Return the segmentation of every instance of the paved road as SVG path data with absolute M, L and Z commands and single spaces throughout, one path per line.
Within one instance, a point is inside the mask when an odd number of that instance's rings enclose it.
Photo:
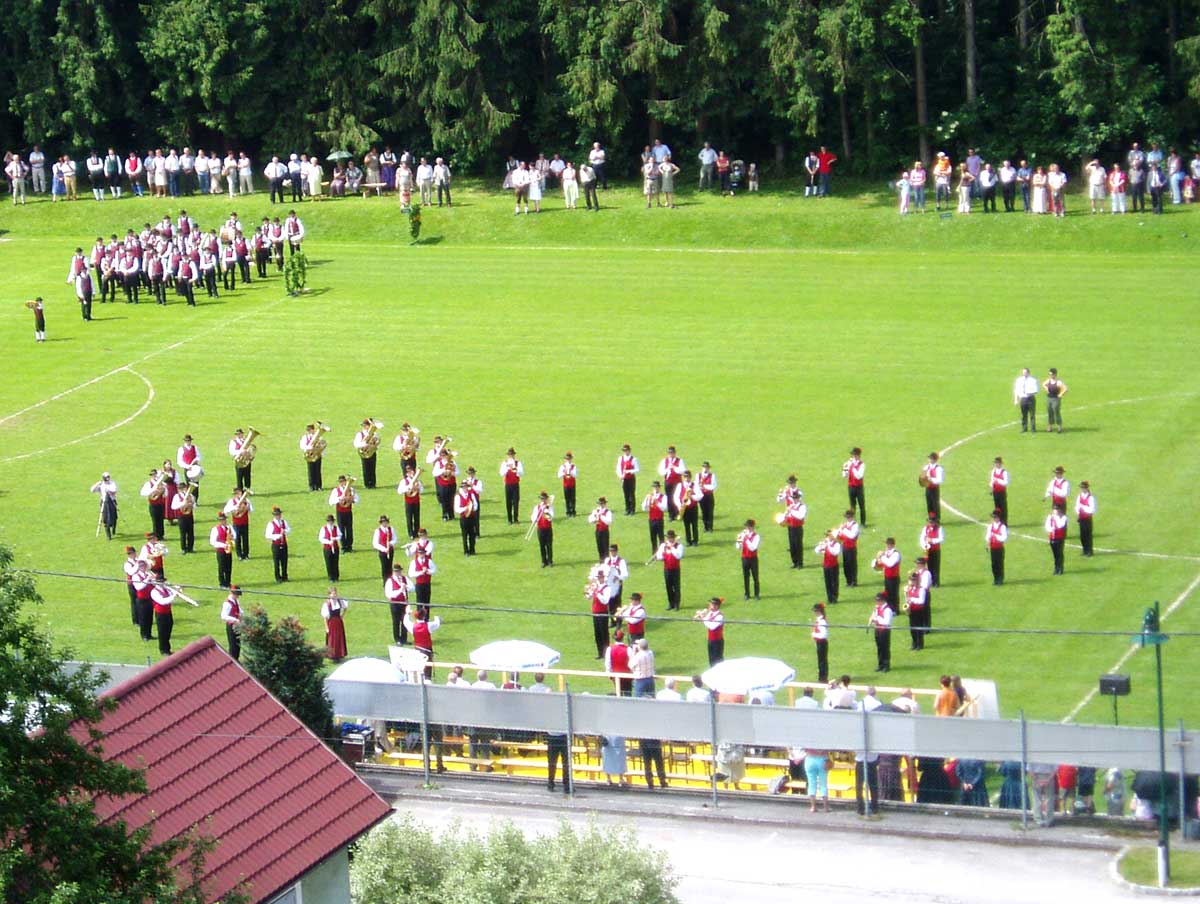
M 1147 900 L 1114 885 L 1108 877 L 1109 853 L 1104 851 L 889 836 L 849 831 L 836 826 L 836 815 L 827 823 L 819 815 L 797 828 L 691 820 L 634 813 L 624 817 L 608 813 L 591 814 L 585 809 L 556 810 L 463 801 L 429 800 L 417 802 L 413 809 L 419 820 L 439 827 L 457 819 L 467 826 L 483 826 L 497 820 L 510 820 L 527 833 L 542 834 L 553 830 L 561 817 L 578 826 L 593 818 L 602 826 L 632 826 L 644 841 L 667 851 L 680 880 L 678 894 L 683 904 L 732 904 L 738 902 L 791 904 L 804 899 L 836 904 L 870 901 L 933 904 L 1031 904 L 1055 901 L 1122 902 Z M 411 803 L 401 798 L 395 805 L 405 810 Z

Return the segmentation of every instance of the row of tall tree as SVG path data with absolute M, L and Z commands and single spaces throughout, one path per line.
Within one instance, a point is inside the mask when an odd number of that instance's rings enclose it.
M 543 151 L 577 155 L 595 139 L 604 142 L 618 165 L 632 164 L 643 144 L 659 136 L 681 152 L 706 139 L 750 160 L 794 166 L 812 145 L 824 143 L 839 154 L 843 167 L 876 174 L 944 147 L 957 156 L 969 143 L 998 155 L 1078 157 L 1117 150 L 1133 139 L 1190 147 L 1200 132 L 1200 0 L 554 0 L 146 0 L 137 6 L 118 0 L 0 0 L 0 27 L 6 52 L 0 56 L 0 135 L 8 148 L 87 149 L 167 144 L 245 148 L 255 154 L 390 145 L 451 156 L 458 166 L 494 170 L 504 155 Z

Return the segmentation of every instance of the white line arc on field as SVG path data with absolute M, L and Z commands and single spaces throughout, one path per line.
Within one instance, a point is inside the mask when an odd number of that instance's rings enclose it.
M 0 458 L 0 464 L 8 463 L 27 459 L 63 449 L 86 442 L 118 429 L 130 423 L 146 411 L 154 401 L 155 395 L 155 390 L 151 381 L 142 374 L 129 366 L 125 366 L 111 373 L 128 372 L 141 379 L 147 388 L 147 397 L 139 409 L 131 415 L 118 422 L 86 436 L 77 438 L 57 445 L 36 450 L 18 455 Z M 108 377 L 112 373 L 103 376 Z
M 267 311 L 281 303 L 285 299 L 278 299 L 252 311 L 249 311 L 159 349 L 148 353 L 126 364 L 41 400 L 18 411 L 0 418 L 0 425 L 53 402 L 151 359 L 211 333 L 232 325 L 248 317 Z M 8 458 L 0 461 L 13 461 L 17 458 Z
M 1200 555 L 1182 555 L 1132 550 L 1124 550 L 1097 546 L 1093 549 L 1098 553 L 1131 556 L 1156 559 L 1200 562 Z M 939 457 L 944 457 L 955 449 L 982 436 L 1017 426 L 1021 421 L 1015 420 L 981 430 L 955 441 L 939 452 Z M 1133 398 L 1090 404 L 1077 407 L 1074 411 L 1081 411 L 1118 405 L 1132 404 L 1170 397 L 1190 397 L 1196 393 L 1188 393 L 1175 396 L 1154 396 Z M 942 507 L 963 520 L 981 526 L 987 526 L 985 522 L 968 515 L 943 499 L 941 503 Z M 1016 537 L 1037 542 L 1045 542 L 1045 537 L 1010 531 L 1010 535 Z M 1067 543 L 1068 548 L 1083 549 L 1079 544 Z
M 1177 610 L 1196 588 L 1200 586 L 1200 574 L 1198 574 L 1186 588 L 1172 602 L 1165 611 L 1160 614 L 1160 622 L 1164 622 L 1173 612 Z M 1098 685 L 1092 687 L 1079 703 L 1075 705 L 1063 719 L 1064 723 L 1073 721 L 1076 716 L 1094 699 L 1098 692 Z M 1141 647 L 1134 643 L 1109 670 L 1110 673 L 1119 671 Z

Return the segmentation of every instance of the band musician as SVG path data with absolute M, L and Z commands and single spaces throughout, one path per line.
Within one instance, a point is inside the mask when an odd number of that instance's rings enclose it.
M 621 483 L 625 507 L 625 516 L 635 515 L 635 507 L 637 475 L 640 469 L 637 458 L 632 455 L 630 444 L 624 444 L 616 466 L 617 476 Z
M 305 432 L 299 442 L 299 447 L 306 461 L 308 486 L 309 491 L 319 491 L 323 490 L 322 473 L 322 459 L 327 443 L 322 435 L 323 431 L 318 431 L 318 425 L 311 423 L 306 426 Z
M 335 506 L 336 518 L 340 533 L 342 551 L 348 554 L 353 552 L 354 531 L 353 524 L 353 508 L 360 500 L 356 491 L 353 487 L 353 479 L 343 475 L 339 475 L 337 484 L 328 497 L 328 504 Z
M 363 419 L 361 428 L 355 435 L 353 439 L 353 445 L 361 460 L 361 465 L 363 485 L 365 489 L 374 489 L 376 485 L 376 474 L 377 454 L 381 439 L 379 433 L 381 423 L 371 418 Z
M 280 507 L 274 506 L 272 510 L 272 520 L 268 523 L 265 533 L 266 540 L 270 541 L 274 571 L 274 576 L 276 583 L 288 582 L 288 539 L 291 529 L 284 518 Z
M 225 505 L 223 510 L 229 517 L 235 531 L 237 557 L 241 562 L 250 559 L 249 531 L 250 527 L 250 515 L 253 511 L 253 505 L 250 498 L 253 494 L 248 488 L 240 490 L 235 488 L 232 495 Z

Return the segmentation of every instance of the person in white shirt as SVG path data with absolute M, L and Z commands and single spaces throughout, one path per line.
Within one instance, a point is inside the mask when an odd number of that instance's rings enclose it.
M 579 182 L 582 187 L 587 210 L 598 211 L 600 207 L 597 192 L 597 184 L 595 170 L 590 164 L 585 162 L 580 164 L 578 171 Z
M 245 152 L 241 152 L 236 161 L 240 194 L 253 194 L 253 171 L 252 162 Z
M 595 141 L 589 153 L 588 158 L 588 162 L 595 173 L 596 181 L 603 190 L 607 190 L 606 167 L 606 153 L 599 141 Z
M 416 181 L 419 189 L 420 203 L 424 206 L 430 206 L 433 202 L 433 190 L 434 170 L 425 157 L 421 157 L 416 172 Z
M 1004 160 L 998 171 L 998 175 L 1005 212 L 1015 212 L 1016 177 L 1017 172 L 1009 160 Z
M 566 209 L 577 209 L 577 201 L 579 195 L 577 173 L 572 163 L 568 161 L 563 169 L 559 172 L 558 177 L 561 181 L 564 195 L 564 201 Z
M 794 703 L 794 708 L 802 710 L 820 710 L 820 705 L 815 699 L 812 687 L 805 687 L 801 697 Z
M 514 215 L 528 214 L 528 205 L 529 185 L 532 175 L 525 162 L 521 162 L 518 167 L 511 174 L 511 182 L 514 192 L 515 202 Z
M 534 674 L 534 683 L 526 689 L 527 692 L 534 693 L 552 693 L 551 689 L 545 682 L 545 677 L 544 673 L 538 672 Z
M 671 702 L 681 702 L 685 699 L 676 688 L 676 680 L 673 678 L 667 678 L 664 683 L 664 688 L 656 693 L 656 699 Z
M 904 688 L 899 696 L 892 701 L 891 706 L 896 710 L 918 716 L 921 712 L 921 708 L 918 702 L 916 701 L 910 688 Z
M 45 155 L 35 143 L 28 157 L 28 162 L 31 169 L 32 183 L 32 189 L 35 194 L 44 194 L 46 190 L 46 184 Z
M 1037 378 L 1032 376 L 1029 368 L 1023 368 L 1021 375 L 1014 381 L 1014 404 L 1019 406 L 1021 415 L 1022 432 L 1029 430 L 1036 433 L 1036 402 L 1039 386 Z
M 438 206 L 442 206 L 444 194 L 446 206 L 452 207 L 451 190 L 451 170 L 442 157 L 436 157 L 433 169 L 433 183 L 437 190 Z
M 715 165 L 718 155 L 709 142 L 704 142 L 703 147 L 697 156 L 700 164 L 699 190 L 710 189 L 714 186 Z
M 701 676 L 697 675 L 692 677 L 692 687 L 689 688 L 685 696 L 686 702 L 709 702 L 711 698 L 711 693 L 708 689 L 704 687 Z

